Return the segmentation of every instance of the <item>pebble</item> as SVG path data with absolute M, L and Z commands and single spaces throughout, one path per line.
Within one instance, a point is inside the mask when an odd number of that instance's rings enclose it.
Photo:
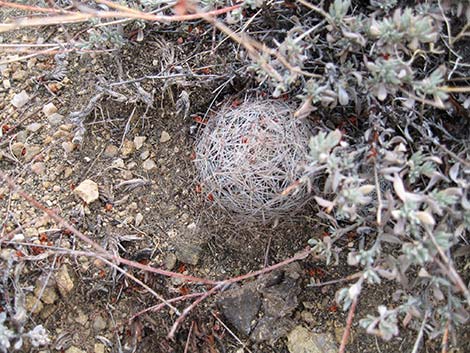
M 309 330 L 303 326 L 297 325 L 287 336 L 287 347 L 290 353 L 335 353 L 339 350 L 335 343 L 332 335 L 325 333 L 314 333 Z
M 44 306 L 41 301 L 37 301 L 37 298 L 33 295 L 31 294 L 27 294 L 25 298 L 25 308 L 27 311 L 28 312 L 32 312 L 33 314 L 37 314 L 42 310 Z M 35 310 L 33 312 L 32 309 L 33 309 L 35 304 L 36 304 Z
M 70 167 L 66 167 L 64 170 L 64 178 L 67 178 L 71 176 L 73 172 L 73 169 Z
M 149 150 L 145 150 L 140 154 L 140 158 L 143 160 L 145 160 L 150 156 L 150 152 Z
M 64 264 L 64 265 L 61 266 L 56 275 L 56 284 L 58 289 L 60 293 L 63 297 L 67 297 L 74 287 L 74 282 L 69 272 L 68 266 Z
M 52 287 L 46 287 L 44 290 L 42 295 L 40 299 L 41 299 L 42 302 L 46 304 L 54 304 L 58 298 L 56 290 Z M 36 287 L 40 290 L 40 286 Z M 40 293 L 36 293 L 37 296 Z
M 123 159 L 119 158 L 118 158 L 114 160 L 111 165 L 113 168 L 124 169 L 125 167 L 125 165 Z
M 119 151 L 118 147 L 114 145 L 110 144 L 111 145 L 107 145 L 105 149 L 103 154 L 105 158 L 111 158 L 116 157 Z
M 101 315 L 97 315 L 94 320 L 92 325 L 93 329 L 97 332 L 103 331 L 107 326 L 107 324 L 105 320 Z
M 164 265 L 166 269 L 170 271 L 174 269 L 176 265 L 177 261 L 177 257 L 176 256 L 174 253 L 170 253 L 165 257 L 164 261 Z
M 23 150 L 25 146 L 22 142 L 16 142 L 11 145 L 11 150 L 14 156 L 15 156 L 18 158 L 20 158 L 22 156 Z
M 135 217 L 135 227 L 139 227 L 142 222 L 144 218 L 142 214 L 141 213 L 137 213 L 137 215 Z
M 37 162 L 31 165 L 31 169 L 33 172 L 34 173 L 38 175 L 43 175 L 45 170 L 45 164 L 42 162 Z
M 19 93 L 14 95 L 11 101 L 11 103 L 14 107 L 19 108 L 23 107 L 30 99 L 29 95 L 26 93 L 27 92 L 23 90 Z
M 74 189 L 73 193 L 75 194 L 88 204 L 92 203 L 92 202 L 98 200 L 99 196 L 98 184 L 93 181 L 89 179 L 87 179 L 82 182 Z
M 134 143 L 131 141 L 126 139 L 123 144 L 122 147 L 121 152 L 123 157 L 127 157 L 131 155 L 134 152 L 135 148 Z
M 144 142 L 146 141 L 146 137 L 144 136 L 135 136 L 134 139 L 134 143 L 136 150 L 138 150 L 142 147 Z
M 29 124 L 26 128 L 26 130 L 33 132 L 37 132 L 42 126 L 42 124 L 38 123 L 33 123 Z
M 74 143 L 67 141 L 65 141 L 62 143 L 62 147 L 66 153 L 70 153 L 75 149 L 76 145 Z
M 170 134 L 166 131 L 162 131 L 160 139 L 160 142 L 163 143 L 168 142 L 171 138 Z
M 7 89 L 11 88 L 11 85 L 10 80 L 6 79 L 2 82 L 4 88 Z
M 55 192 L 59 192 L 61 191 L 61 187 L 58 185 L 54 185 L 52 190 Z
M 48 121 L 51 126 L 58 126 L 62 124 L 64 119 L 64 116 L 60 114 L 56 113 L 54 113 L 48 116 Z
M 146 170 L 151 170 L 157 167 L 156 162 L 151 159 L 147 159 L 143 162 L 142 167 Z
M 25 162 L 29 162 L 42 151 L 42 147 L 38 145 L 31 145 L 26 147 L 26 153 L 24 156 L 24 158 Z
M 21 130 L 15 137 L 17 142 L 20 142 L 25 143 L 27 139 L 29 134 L 27 130 Z
M 52 103 L 47 103 L 49 104 L 44 105 L 42 109 L 43 112 L 46 117 L 49 117 L 58 111 L 57 107 Z

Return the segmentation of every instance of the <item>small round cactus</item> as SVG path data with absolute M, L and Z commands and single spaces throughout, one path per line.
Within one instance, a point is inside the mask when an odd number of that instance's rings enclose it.
M 204 192 L 213 202 L 236 217 L 255 222 L 269 223 L 279 217 L 299 210 L 309 198 L 306 186 L 299 182 L 302 175 L 302 166 L 306 163 L 308 152 L 308 143 L 311 133 L 307 122 L 294 118 L 292 109 L 286 104 L 275 100 L 249 100 L 236 107 L 226 106 L 211 118 L 199 138 L 196 148 L 196 165 Z M 293 188 L 292 192 L 284 192 Z M 291 187 L 298 184 L 296 188 Z

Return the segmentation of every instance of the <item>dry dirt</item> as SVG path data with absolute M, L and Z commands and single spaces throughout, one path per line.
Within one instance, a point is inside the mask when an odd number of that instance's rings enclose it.
M 48 80 L 48 74 L 58 66 L 53 55 L 42 55 L 1 65 L 3 84 L 0 88 L 0 120 L 2 128 L 0 169 L 29 195 L 70 223 L 103 248 L 124 258 L 175 272 L 211 279 L 223 279 L 258 270 L 286 259 L 305 248 L 308 238 L 322 236 L 328 229 L 308 211 L 291 219 L 282 219 L 278 227 L 252 226 L 234 221 L 217 211 L 199 188 L 192 161 L 195 136 L 191 133 L 195 115 L 201 116 L 247 89 L 243 82 L 229 81 L 237 69 L 223 53 L 223 47 L 213 55 L 210 41 L 199 41 L 206 33 L 190 35 L 155 30 L 148 33 L 142 42 L 132 41 L 116 52 L 68 53 L 65 77 Z M 274 342 L 254 342 L 227 322 L 212 296 L 197 306 L 184 321 L 173 340 L 166 337 L 177 317 L 167 309 L 134 316 L 160 302 L 150 292 L 110 266 L 86 253 L 95 250 L 36 209 L 3 183 L 0 187 L 1 246 L 2 270 L 17 275 L 4 280 L 0 303 L 2 310 L 7 310 L 17 296 L 24 293 L 27 316 L 26 329 L 41 324 L 47 329 L 51 342 L 47 347 L 35 348 L 25 342 L 23 352 L 288 352 L 284 336 Z M 301 325 L 317 333 L 330 334 L 334 345 L 339 346 L 347 315 L 335 305 L 334 296 L 342 283 L 312 288 L 306 287 L 311 281 L 322 282 L 342 278 L 353 273 L 342 257 L 340 265 L 326 267 L 323 262 L 309 258 L 299 262 L 297 304 L 287 316 L 291 325 Z M 356 322 L 384 300 L 390 300 L 392 284 L 386 284 L 382 290 L 373 289 L 361 297 L 347 352 L 383 352 L 408 351 L 414 343 L 416 332 L 408 329 L 403 336 L 386 343 L 366 334 Z M 121 269 L 130 273 L 165 298 L 205 291 L 210 287 L 149 273 L 121 265 Z M 99 184 L 100 199 L 87 205 L 72 192 L 86 178 Z M 104 92 L 83 120 L 85 134 L 80 144 L 72 142 L 78 127 L 69 117 L 72 112 L 82 111 L 100 91 Z M 65 40 L 70 33 L 51 30 L 16 33 L 13 40 L 24 43 L 37 41 L 38 37 Z M 184 90 L 189 94 L 190 108 L 187 116 L 177 111 L 176 102 Z M 22 108 L 12 107 L 12 97 L 23 90 L 30 96 Z M 62 118 L 50 119 L 43 112 L 43 106 L 53 103 Z M 427 342 L 422 352 L 437 352 L 439 343 Z M 360 241 L 352 236 L 338 245 L 353 247 Z M 166 80 L 146 77 L 162 73 L 172 76 Z M 148 107 L 142 89 L 154 98 Z M 185 301 L 175 304 L 182 311 L 191 301 Z M 4 53 L 0 60 L 13 59 L 12 53 Z M 213 91 L 221 87 L 220 92 L 215 100 Z

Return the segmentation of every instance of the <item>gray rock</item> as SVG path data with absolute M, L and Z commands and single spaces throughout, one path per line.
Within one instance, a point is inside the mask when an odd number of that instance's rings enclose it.
M 256 282 L 249 283 L 240 288 L 236 288 L 222 293 L 221 297 L 217 300 L 217 304 L 224 316 L 231 325 L 236 328 L 236 330 L 246 335 L 249 335 L 252 329 L 252 324 L 257 315 L 260 308 L 261 302 L 259 294 L 256 290 Z
M 92 326 L 96 333 L 104 330 L 107 326 L 107 322 L 105 320 L 101 315 L 97 315 L 94 320 Z
M 143 169 L 147 170 L 151 170 L 157 167 L 156 163 L 151 159 L 149 158 L 144 161 L 142 165 Z
M 175 246 L 176 248 L 176 255 L 179 261 L 180 261 L 187 264 L 196 265 L 199 261 L 200 254 L 202 250 L 200 246 L 198 244 L 194 244 L 189 242 L 180 242 Z
M 164 265 L 166 269 L 171 271 L 172 270 L 174 269 L 176 265 L 177 259 L 176 255 L 174 253 L 170 253 L 165 257 L 164 261 Z
M 268 341 L 271 345 L 275 343 L 278 339 L 284 336 L 293 328 L 295 324 L 291 319 L 285 318 L 263 317 L 257 324 L 250 337 L 253 341 L 258 342 Z
M 293 263 L 279 270 L 270 273 L 261 279 L 265 286 L 260 286 L 260 290 L 263 294 L 263 310 L 265 315 L 276 318 L 277 317 L 284 317 L 292 313 L 298 305 L 298 299 L 297 297 L 301 290 L 300 285 L 300 276 L 301 268 L 297 263 Z
M 314 333 L 302 326 L 298 324 L 287 336 L 287 346 L 290 353 L 336 353 L 338 350 L 338 348 L 334 341 L 332 335 L 325 333 Z
M 105 158 L 111 158 L 116 157 L 119 151 L 118 147 L 114 145 L 107 145 L 103 154 Z
M 42 126 L 42 124 L 38 123 L 33 123 L 29 124 L 26 128 L 26 130 L 33 132 L 37 132 Z
M 56 113 L 54 113 L 48 116 L 48 121 L 51 126 L 58 126 L 62 124 L 64 119 L 64 116 L 60 114 Z

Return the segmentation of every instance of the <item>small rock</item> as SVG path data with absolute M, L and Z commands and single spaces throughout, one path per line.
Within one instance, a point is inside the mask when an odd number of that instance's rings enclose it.
M 157 167 L 156 163 L 151 159 L 147 159 L 143 162 L 142 167 L 146 170 L 151 170 Z
M 232 289 L 223 293 L 221 298 L 216 302 L 227 321 L 232 325 L 240 332 L 246 335 L 250 334 L 252 327 L 252 322 L 256 317 L 261 305 L 261 300 L 256 290 L 256 283 L 252 282 L 244 285 L 240 288 Z
M 12 76 L 12 79 L 17 81 L 21 81 L 25 79 L 27 74 L 28 73 L 24 70 L 15 70 L 15 71 Z
M 200 246 L 196 244 L 192 244 L 188 242 L 181 242 L 176 245 L 176 255 L 179 261 L 180 261 L 187 264 L 195 265 L 198 263 L 200 254 L 202 250 Z
M 89 179 L 82 181 L 74 190 L 73 193 L 75 194 L 88 204 L 89 204 L 98 199 L 99 195 L 98 184 L 93 181 Z
M 171 271 L 172 270 L 174 269 L 176 265 L 177 259 L 176 255 L 174 253 L 170 253 L 165 257 L 164 261 L 164 265 L 166 269 Z
M 45 116 L 48 117 L 49 117 L 58 111 L 57 107 L 51 102 L 43 106 L 42 110 Z
M 87 353 L 87 352 L 80 349 L 74 346 L 69 347 L 66 351 L 65 349 L 65 353 Z
M 16 142 L 11 145 L 11 150 L 14 156 L 15 156 L 18 158 L 20 158 L 22 156 L 25 145 L 21 142 Z
M 46 287 L 44 290 L 42 295 L 40 299 L 43 303 L 48 304 L 54 304 L 56 301 L 58 297 L 57 296 L 56 290 L 52 287 Z M 38 287 L 39 289 L 41 288 L 39 287 Z
M 94 320 L 92 325 L 93 329 L 97 332 L 103 331 L 107 326 L 107 324 L 103 317 L 101 315 L 97 315 Z
M 6 89 L 10 89 L 11 87 L 11 85 L 10 80 L 6 79 L 2 82 L 4 88 Z
M 104 157 L 107 158 L 111 158 L 116 157 L 119 151 L 118 147 L 114 145 L 110 144 L 111 145 L 107 145 L 103 153 Z
M 95 343 L 94 346 L 94 353 L 105 353 L 105 345 L 101 343 Z
M 272 345 L 280 338 L 286 335 L 289 331 L 295 325 L 293 321 L 285 317 L 281 318 L 267 317 L 263 317 L 258 323 L 250 336 L 253 341 L 258 342 L 268 341 Z
M 58 126 L 62 124 L 64 119 L 64 116 L 60 114 L 56 113 L 54 113 L 48 116 L 48 121 L 51 126 Z M 62 132 L 62 134 L 65 134 L 65 132 Z
M 11 101 L 11 103 L 14 107 L 19 108 L 23 107 L 30 99 L 29 95 L 28 95 L 24 90 L 19 93 L 14 95 Z
M 160 142 L 163 143 L 168 142 L 171 138 L 170 134 L 168 132 L 164 131 L 162 131 L 160 139 Z
M 114 160 L 111 165 L 112 167 L 113 168 L 124 169 L 125 167 L 124 161 L 120 158 L 118 158 Z
M 35 296 L 31 294 L 27 294 L 25 298 L 25 308 L 27 311 L 28 312 L 32 312 L 33 314 L 37 314 L 42 310 L 44 306 L 40 300 L 39 302 Z M 33 309 L 34 307 L 34 311 L 32 311 Z
M 38 145 L 31 145 L 26 147 L 26 153 L 24 156 L 24 157 L 25 162 L 29 162 L 42 151 L 42 147 Z
M 76 146 L 75 144 L 69 141 L 65 141 L 62 143 L 62 147 L 67 154 L 71 153 L 75 148 Z
M 33 123 L 29 124 L 26 128 L 26 130 L 33 132 L 37 132 L 42 126 L 42 124 L 38 123 Z
M 54 185 L 52 189 L 54 192 L 59 192 L 61 191 L 61 187 L 58 185 Z
M 314 333 L 302 326 L 298 324 L 287 336 L 287 347 L 290 353 L 335 353 L 339 350 L 335 343 L 332 335 L 324 333 Z
M 29 133 L 27 130 L 20 130 L 16 135 L 16 141 L 19 142 L 25 143 L 27 140 Z
M 70 167 L 66 167 L 64 170 L 63 177 L 66 178 L 70 177 L 73 173 L 73 169 Z
M 62 265 L 58 271 L 56 275 L 56 284 L 59 291 L 62 296 L 65 297 L 71 292 L 74 287 L 74 282 L 71 275 L 70 276 L 69 270 L 67 265 Z
M 121 152 L 123 157 L 127 157 L 131 155 L 134 152 L 135 148 L 134 143 L 131 141 L 126 139 L 123 144 L 122 147 Z
M 144 142 L 146 141 L 146 137 L 144 136 L 136 136 L 135 135 L 134 140 L 135 149 L 138 150 L 142 147 Z
M 130 170 L 134 169 L 137 165 L 137 163 L 133 161 L 127 164 L 127 169 Z
M 150 156 L 150 152 L 149 150 L 145 150 L 140 154 L 140 158 L 143 160 L 145 160 Z
M 135 218 L 135 227 L 139 227 L 142 222 L 144 218 L 142 214 L 141 213 L 137 213 L 136 217 Z

